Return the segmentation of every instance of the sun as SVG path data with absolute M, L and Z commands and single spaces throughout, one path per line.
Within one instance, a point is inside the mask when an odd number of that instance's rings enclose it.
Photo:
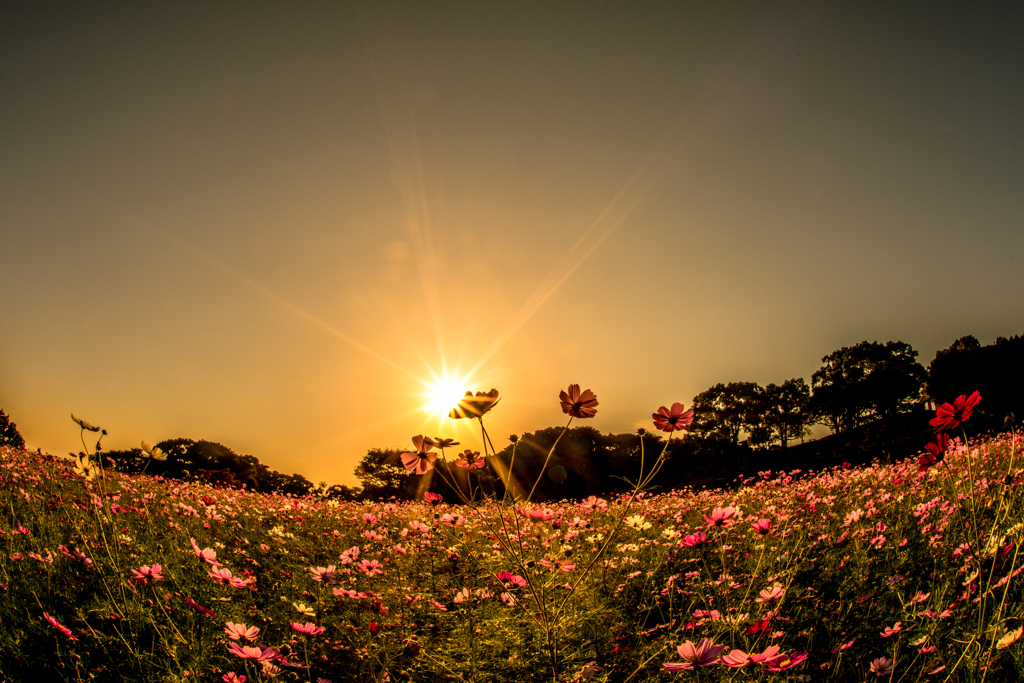
M 425 395 L 426 403 L 423 409 L 437 416 L 447 416 L 451 410 L 465 394 L 465 382 L 457 378 L 445 378 L 428 385 Z

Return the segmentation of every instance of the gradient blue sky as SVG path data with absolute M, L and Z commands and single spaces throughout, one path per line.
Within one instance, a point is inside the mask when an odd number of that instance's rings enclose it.
M 557 393 L 573 381 L 595 391 L 601 404 L 591 425 L 607 433 L 634 430 L 659 406 L 689 399 L 717 382 L 809 379 L 826 353 L 862 341 L 908 341 L 925 363 L 960 335 L 973 334 L 985 343 L 1024 331 L 1024 86 L 1024 7 L 1021 3 L 755 2 L 733 3 L 311 3 L 5 4 L 0 8 L 0 402 L 32 447 L 60 454 L 81 448 L 70 412 L 109 429 L 109 448 L 179 437 L 214 440 L 315 481 L 354 483 L 353 466 L 368 448 L 410 445 L 411 435 L 455 436 L 479 449 L 473 432 L 423 411 L 429 384 L 448 373 L 469 390 L 499 389 L 504 399 L 489 420 L 495 437 L 563 423 Z

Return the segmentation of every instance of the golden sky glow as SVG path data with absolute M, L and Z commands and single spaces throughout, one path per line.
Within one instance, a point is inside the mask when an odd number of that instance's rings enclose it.
M 1024 316 L 1024 148 L 1020 5 L 939 8 L 933 4 L 750 3 L 727 7 L 704 3 L 453 3 L 367 3 L 235 8 L 182 3 L 160 8 L 112 3 L 54 11 L 27 2 L 0 7 L 0 400 L 31 446 L 60 454 L 81 448 L 70 412 L 108 429 L 112 449 L 179 437 L 213 440 L 314 481 L 354 483 L 353 466 L 370 447 L 410 447 L 412 434 L 451 437 L 480 451 L 478 423 L 445 418 L 454 395 L 498 387 L 503 399 L 486 423 L 498 449 L 510 435 L 563 423 L 557 394 L 572 382 L 595 391 L 601 404 L 591 426 L 616 433 L 647 425 L 658 406 L 684 401 L 717 382 L 809 379 L 826 353 L 865 340 L 909 342 L 925 363 L 960 335 L 975 334 L 983 343 L 1022 332 Z

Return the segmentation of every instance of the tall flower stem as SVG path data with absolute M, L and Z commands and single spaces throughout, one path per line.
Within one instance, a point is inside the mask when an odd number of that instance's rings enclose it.
M 525 501 L 529 503 L 544 473 L 552 455 L 559 442 L 566 432 L 574 419 L 571 415 L 569 421 L 550 448 L 548 453 L 536 480 L 531 490 Z

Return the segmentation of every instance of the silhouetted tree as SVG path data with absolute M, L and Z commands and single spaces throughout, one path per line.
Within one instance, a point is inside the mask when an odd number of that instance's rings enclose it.
M 1018 418 L 1024 417 L 1024 395 L 1020 388 L 1024 382 L 1024 337 L 1017 335 L 1009 338 L 1000 337 L 992 344 L 983 347 L 974 336 L 960 337 L 949 348 L 938 351 L 928 368 L 927 396 L 937 403 L 952 402 L 958 395 L 968 395 L 977 389 L 983 400 L 975 410 L 977 417 L 972 417 L 969 428 L 980 430 L 1001 428 L 1004 419 L 1011 412 Z
M 789 440 L 803 437 L 807 432 L 807 427 L 815 421 L 809 411 L 810 397 L 810 388 L 802 377 L 785 381 L 781 385 L 769 384 L 764 389 L 762 416 L 763 427 L 768 430 L 770 439 L 777 440 L 782 448 L 786 448 Z
M 853 429 L 874 418 L 890 416 L 911 409 L 918 399 L 926 377 L 925 369 L 916 361 L 917 353 L 910 345 L 903 342 L 871 343 L 865 341 L 851 347 L 844 347 L 822 358 L 823 365 L 812 377 L 811 406 L 817 421 L 828 426 L 836 433 Z
M 22 435 L 18 432 L 16 424 L 10 420 L 7 414 L 0 408 L 0 445 L 3 445 L 18 449 L 24 449 L 25 443 Z
M 404 499 L 414 499 L 419 478 L 403 467 L 399 456 L 408 450 L 399 448 L 385 449 L 375 448 L 368 451 L 353 471 L 362 484 L 358 496 L 366 501 L 393 496 Z
M 694 434 L 705 438 L 720 439 L 734 445 L 738 444 L 741 432 L 751 433 L 763 425 L 760 413 L 763 403 L 763 390 L 758 384 L 751 382 L 731 382 L 727 384 L 719 383 L 694 397 L 691 407 L 694 411 L 695 419 L 689 430 Z

